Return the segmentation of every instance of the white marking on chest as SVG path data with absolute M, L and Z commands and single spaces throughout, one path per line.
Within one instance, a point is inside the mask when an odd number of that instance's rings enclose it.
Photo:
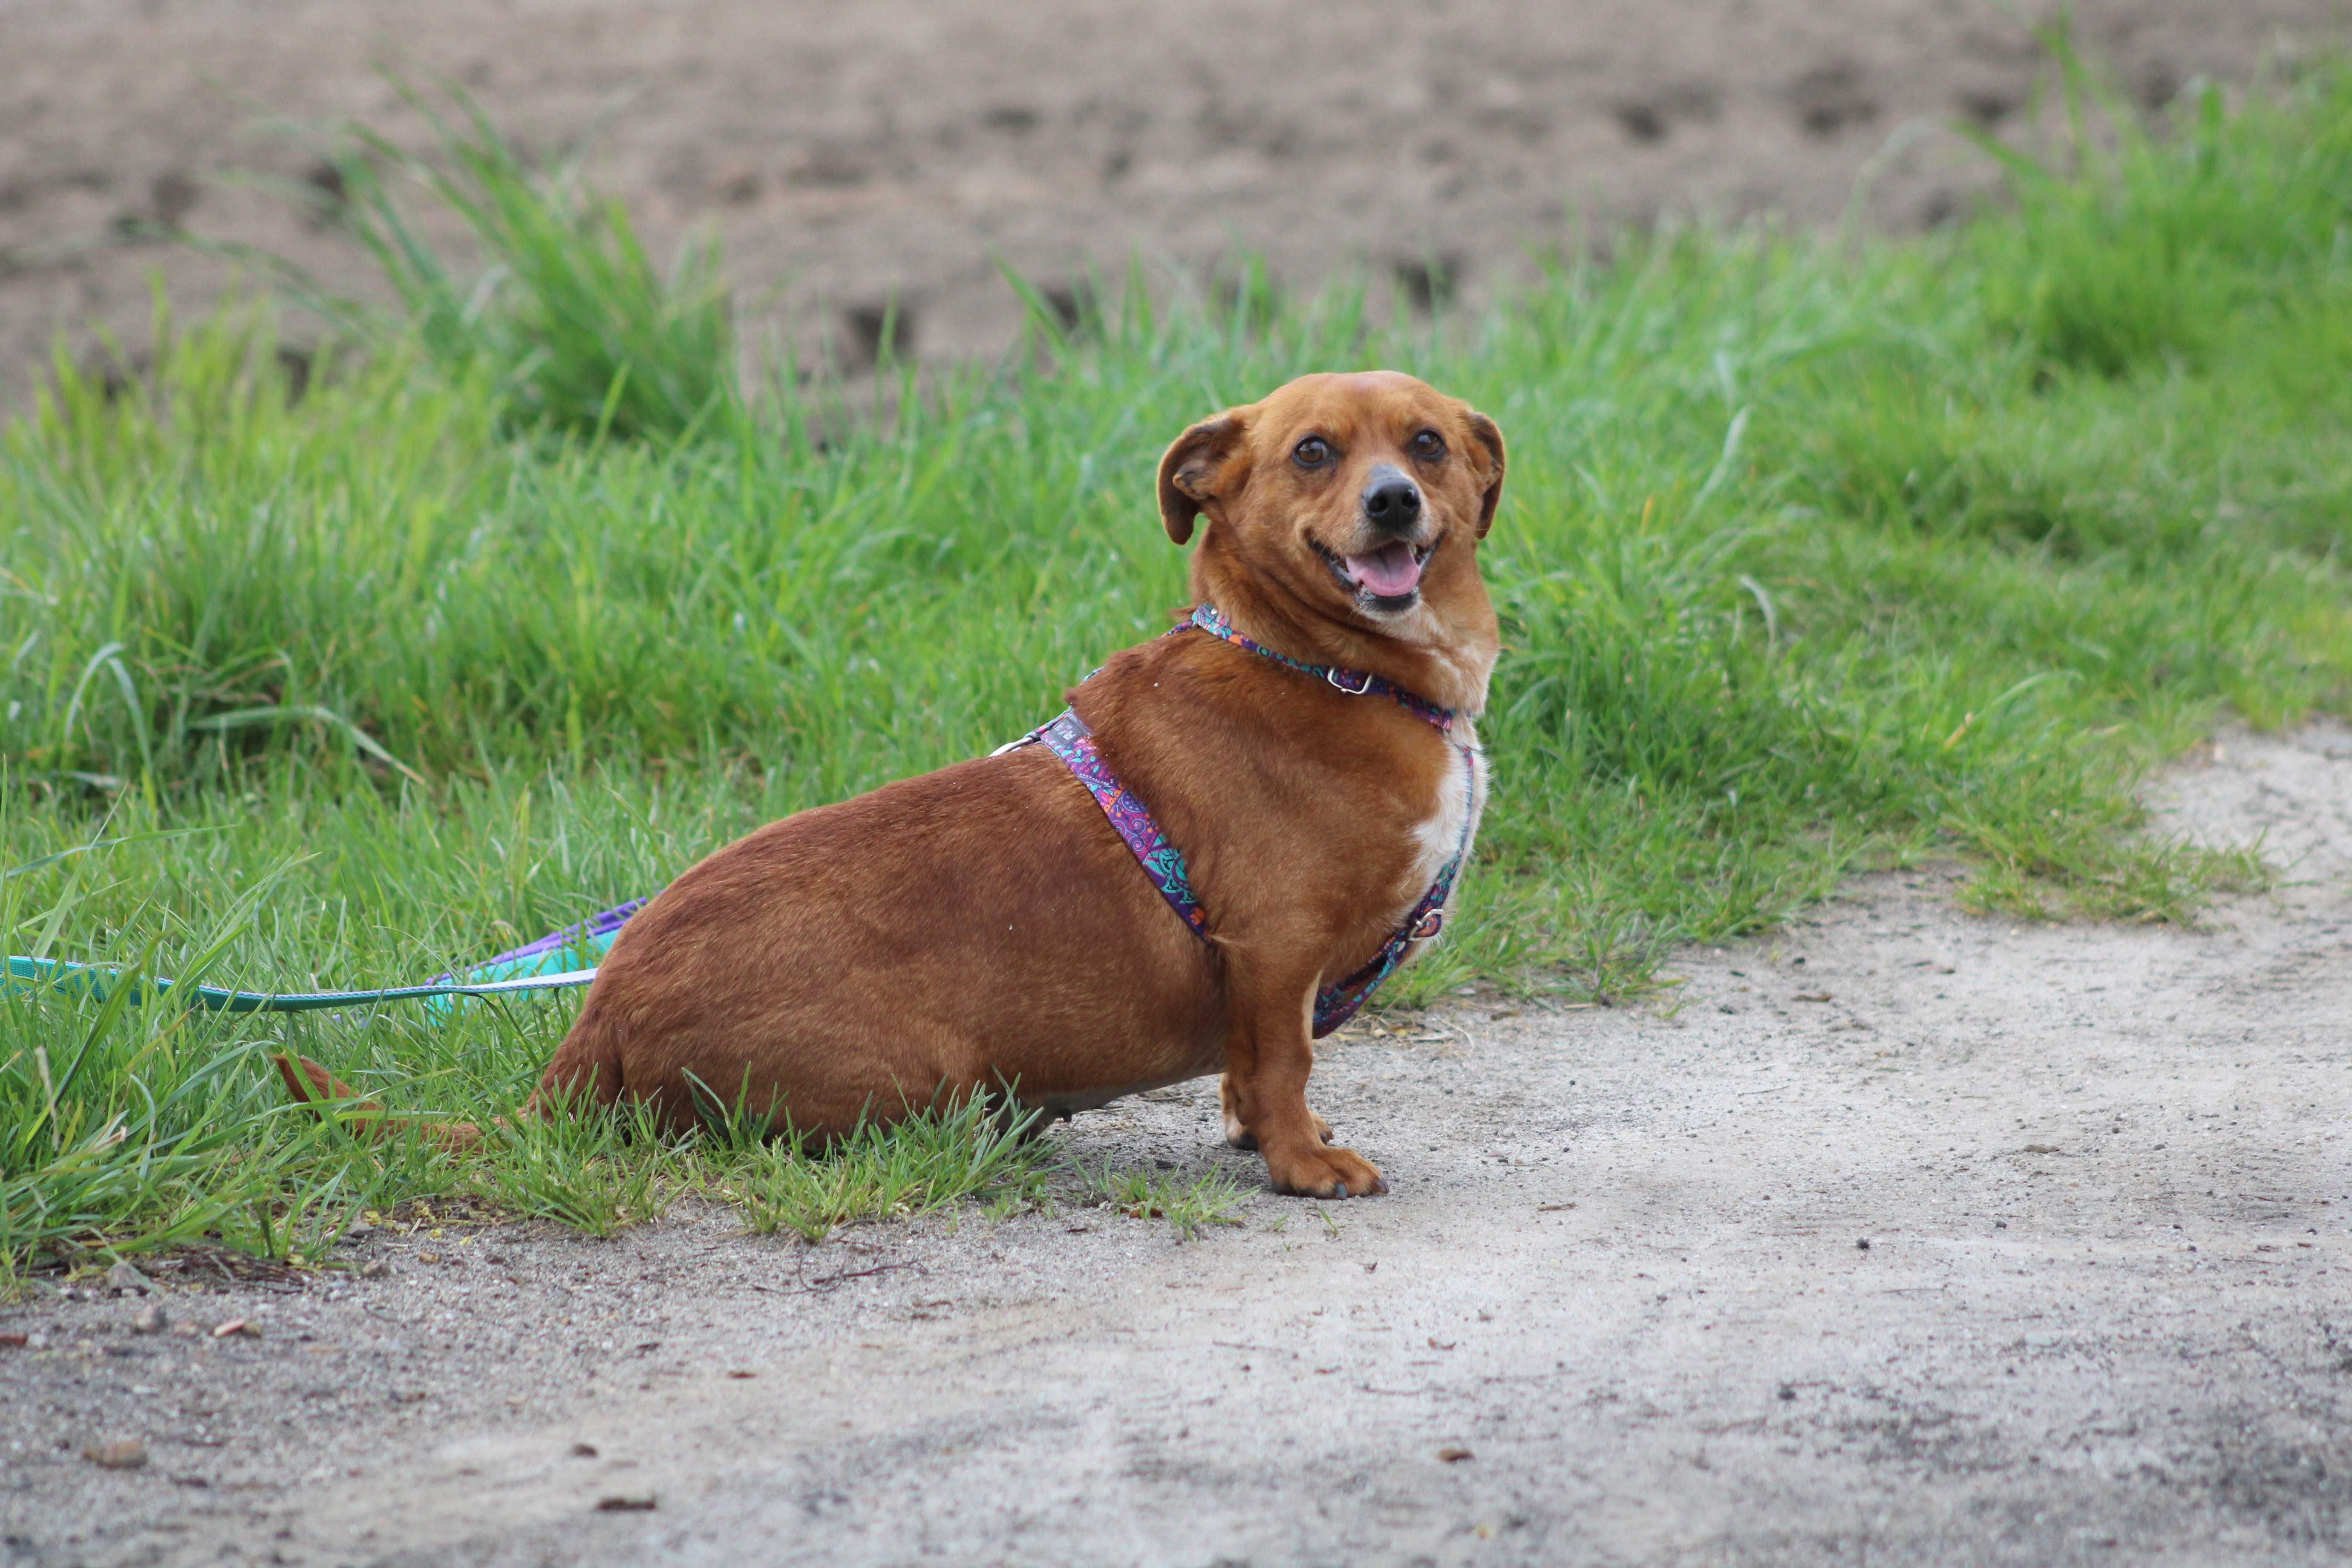
M 1449 765 L 1440 782 L 1433 812 L 1412 828 L 1414 854 L 1402 901 L 1409 908 L 1432 887 L 1446 862 L 1458 852 L 1467 854 L 1487 793 L 1486 764 L 1469 720 L 1457 718 L 1454 737 L 1468 752 L 1452 747 Z

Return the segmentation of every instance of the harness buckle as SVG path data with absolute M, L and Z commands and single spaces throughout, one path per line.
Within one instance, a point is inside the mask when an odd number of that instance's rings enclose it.
M 1414 941 L 1426 941 L 1435 938 L 1443 930 L 1445 919 L 1445 911 L 1442 907 L 1429 910 L 1415 926 L 1411 934 Z
M 1370 691 L 1374 678 L 1367 672 L 1345 670 L 1333 667 L 1326 671 L 1326 680 L 1335 689 L 1350 696 L 1361 696 Z M 1361 684 L 1350 685 L 1345 678 L 1352 675 Z

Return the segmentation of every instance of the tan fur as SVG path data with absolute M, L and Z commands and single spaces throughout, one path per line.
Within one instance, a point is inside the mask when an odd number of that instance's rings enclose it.
M 354 1089 L 330 1075 L 322 1066 L 308 1058 L 275 1052 L 269 1057 L 294 1101 L 322 1118 L 332 1110 L 353 1136 L 367 1143 L 414 1126 L 425 1140 L 456 1151 L 469 1148 L 480 1142 L 480 1131 L 474 1124 L 459 1121 L 431 1121 L 416 1122 L 389 1117 L 382 1103 L 362 1097 Z M 502 1118 L 495 1125 L 506 1125 Z
M 1111 765 L 1182 850 L 1213 937 L 1203 944 L 1165 904 L 1083 785 L 1042 745 L 960 764 L 767 826 L 690 868 L 623 929 L 540 1090 L 649 1100 L 675 1125 L 736 1100 L 819 1137 L 1001 1085 L 1049 1111 L 1087 1108 L 1124 1093 L 1221 1071 L 1228 1135 L 1260 1150 L 1278 1190 L 1333 1197 L 1385 1191 L 1379 1170 L 1329 1137 L 1307 1103 L 1313 994 L 1372 958 L 1426 886 L 1431 824 L 1462 804 L 1462 759 L 1437 731 L 1390 700 L 1349 695 L 1202 633 L 1127 648 L 1070 697 Z M 1493 422 L 1403 374 L 1373 374 L 1308 376 L 1185 431 L 1162 459 L 1158 489 L 1165 528 L 1180 544 L 1201 527 L 1191 585 L 1252 638 L 1300 660 L 1366 669 L 1469 715 L 1484 707 L 1497 626 L 1475 559 L 1501 491 L 1505 449 Z M 1373 546 L 1358 496 L 1380 462 L 1414 477 L 1425 498 L 1421 531 L 1433 543 L 1416 604 L 1391 615 L 1350 594 L 1313 545 L 1345 557 Z M 1310 472 L 1291 456 L 1309 434 L 1327 442 L 1334 460 Z M 1410 447 L 1425 429 L 1444 437 L 1444 456 L 1423 461 Z M 326 1097 L 331 1079 L 297 1086 L 297 1098 Z

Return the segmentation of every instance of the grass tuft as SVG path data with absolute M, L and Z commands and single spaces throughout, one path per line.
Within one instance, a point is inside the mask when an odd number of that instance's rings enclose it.
M 625 1227 L 659 1218 L 675 1194 L 677 1169 L 698 1141 L 665 1135 L 656 1118 L 643 1105 L 607 1111 L 590 1106 L 557 1105 L 549 1116 L 510 1116 L 485 1130 L 485 1146 L 471 1153 L 467 1163 L 476 1167 L 479 1194 L 516 1215 L 553 1219 L 594 1237 L 606 1237 Z
M 360 125 L 352 130 L 361 152 L 341 161 L 349 228 L 394 289 L 416 340 L 434 361 L 461 374 L 483 366 L 505 399 L 508 422 L 588 439 L 682 438 L 705 421 L 727 413 L 737 395 L 733 311 L 715 237 L 690 237 L 667 275 L 654 268 L 624 206 L 587 193 L 572 163 L 533 170 L 464 89 L 445 83 L 439 100 L 395 77 L 392 85 L 433 131 L 440 158 L 419 156 Z M 461 224 L 478 252 L 479 269 L 469 277 L 436 251 L 384 176 L 387 170 Z
M 719 1182 L 740 1204 L 747 1227 L 757 1236 L 789 1231 L 814 1244 L 843 1226 L 927 1213 L 968 1200 L 998 1206 L 999 1214 L 1043 1200 L 1050 1168 L 1060 1158 L 1050 1143 L 1034 1136 L 1026 1120 L 1008 1117 L 990 1098 L 976 1096 L 960 1105 L 909 1118 L 886 1130 L 870 1123 L 819 1151 L 796 1136 L 737 1139 L 737 1152 Z
M 1226 1173 L 1213 1168 L 1191 1178 L 1143 1170 L 1105 1170 L 1088 1174 L 1088 1186 L 1100 1194 L 1100 1201 L 1131 1218 L 1159 1218 L 1167 1220 L 1179 1240 L 1197 1240 L 1208 1226 L 1233 1226 L 1245 1223 L 1234 1213 L 1249 1196 Z
M 2020 339 L 2051 367 L 2116 377 L 2168 357 L 2199 358 L 2215 350 L 2231 316 L 2282 283 L 2294 289 L 2336 250 L 2352 199 L 2352 84 L 2340 68 L 2319 70 L 2232 117 L 2220 84 L 2200 79 L 2170 105 L 2168 137 L 2143 120 L 2101 68 L 2080 53 L 2060 25 L 2042 35 L 2057 74 L 2065 137 L 2057 154 L 2040 159 L 1974 130 L 1967 133 L 2010 174 L 2017 221 L 1983 226 L 1977 233 L 1990 253 L 1985 298 L 1990 321 Z

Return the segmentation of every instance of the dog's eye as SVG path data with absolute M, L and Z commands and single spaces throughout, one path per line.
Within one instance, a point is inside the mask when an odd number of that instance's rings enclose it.
M 1423 461 L 1435 461 L 1445 457 L 1446 447 L 1442 437 L 1433 430 L 1423 430 L 1412 438 L 1412 450 L 1413 457 Z
M 1312 468 L 1321 467 L 1329 461 L 1331 454 L 1328 442 L 1318 437 L 1310 437 L 1301 440 L 1294 449 L 1294 461 L 1303 468 Z

